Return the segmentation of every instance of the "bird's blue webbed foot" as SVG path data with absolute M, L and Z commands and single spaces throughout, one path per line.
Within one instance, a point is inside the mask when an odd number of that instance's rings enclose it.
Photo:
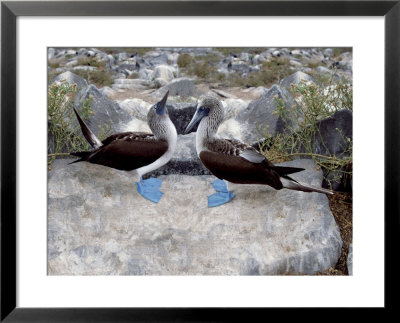
M 145 198 L 155 203 L 158 203 L 164 193 L 159 190 L 162 184 L 162 180 L 155 178 L 150 178 L 144 181 L 141 177 L 139 182 L 136 182 L 137 188 L 138 193 L 144 197 Z
M 208 197 L 208 207 L 212 207 L 219 206 L 223 204 L 227 203 L 233 199 L 234 195 L 231 191 L 228 190 L 226 182 L 224 180 L 216 179 L 212 184 L 212 185 L 217 192 L 213 194 Z

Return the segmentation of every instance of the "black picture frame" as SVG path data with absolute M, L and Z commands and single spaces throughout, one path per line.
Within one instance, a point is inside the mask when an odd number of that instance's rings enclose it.
M 266 309 L 215 308 L 211 309 L 186 308 L 16 308 L 17 291 L 16 274 L 17 269 L 16 258 L 17 237 L 16 232 L 16 191 L 17 187 L 16 174 L 16 81 L 16 19 L 20 16 L 384 16 L 385 22 L 385 200 L 385 309 L 390 310 L 396 307 L 395 297 L 391 295 L 390 289 L 399 285 L 394 260 L 399 255 L 395 238 L 399 232 L 399 193 L 398 184 L 400 179 L 399 166 L 400 149 L 399 145 L 400 83 L 399 71 L 400 67 L 400 0 L 395 1 L 126 1 L 76 2 L 42 1 L 5 1 L 1 3 L 1 287 L 1 322 L 85 322 L 89 321 L 108 322 L 135 322 L 230 321 L 236 321 L 245 315 L 248 321 L 252 317 L 263 316 Z M 374 176 L 374 166 L 370 165 L 371 173 L 367 176 Z

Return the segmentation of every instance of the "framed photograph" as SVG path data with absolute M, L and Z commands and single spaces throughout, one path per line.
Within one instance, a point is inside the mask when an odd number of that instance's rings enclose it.
M 397 252 L 391 239 L 398 231 L 398 147 L 399 24 L 400 4 L 396 1 L 104 1 L 44 2 L 4 1 L 1 6 L 1 139 L 1 320 L 7 322 L 28 321 L 81 322 L 86 321 L 236 321 L 239 314 L 249 315 L 273 308 L 358 307 L 393 308 L 387 281 L 394 279 L 389 255 Z

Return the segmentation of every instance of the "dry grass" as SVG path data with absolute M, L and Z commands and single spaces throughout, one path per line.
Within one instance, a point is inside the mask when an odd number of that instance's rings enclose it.
M 73 71 L 74 73 L 83 78 L 87 80 L 89 84 L 94 84 L 97 88 L 101 88 L 105 86 L 111 86 L 113 83 L 113 79 L 111 73 L 107 70 L 102 68 L 97 70 L 91 71 L 77 70 Z
M 94 57 L 79 57 L 78 60 L 78 65 L 83 66 L 90 66 L 104 68 L 105 66 L 105 62 L 102 62 L 98 61 L 98 59 Z
M 136 53 L 140 56 L 142 56 L 155 49 L 152 47 L 136 47 L 138 48 L 130 47 L 97 47 L 97 49 L 102 51 L 108 54 L 115 55 L 125 52 L 132 55 Z
M 147 102 L 154 103 L 158 102 L 156 101 L 158 100 L 154 97 L 153 97 L 152 93 L 145 92 L 133 89 L 126 89 L 122 90 L 116 91 L 114 93 L 109 96 L 108 95 L 109 99 L 119 102 L 121 102 L 127 99 L 134 99 L 134 98 L 143 100 Z
M 192 63 L 194 59 L 193 59 L 192 55 L 185 53 L 184 54 L 180 54 L 178 58 L 177 63 L 180 68 L 185 68 L 189 67 Z
M 328 196 L 331 210 L 334 217 L 340 229 L 341 238 L 343 242 L 341 255 L 335 267 L 336 268 L 330 268 L 318 275 L 348 275 L 347 264 L 347 258 L 350 244 L 352 243 L 353 232 L 352 221 L 352 194 L 350 193 L 335 192 L 334 196 Z
M 231 73 L 227 81 L 227 86 L 236 86 L 244 88 L 249 87 L 255 87 L 262 86 L 268 88 L 272 86 L 273 84 L 278 83 L 284 78 L 288 76 L 293 73 L 293 71 L 290 66 L 289 59 L 285 58 L 271 58 L 271 60 L 262 64 L 262 69 L 259 71 L 250 72 L 247 77 L 244 78 L 240 73 Z

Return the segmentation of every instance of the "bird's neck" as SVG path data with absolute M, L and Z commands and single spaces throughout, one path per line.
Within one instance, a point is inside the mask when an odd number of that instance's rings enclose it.
M 168 144 L 168 148 L 166 152 L 162 156 L 152 163 L 137 169 L 136 171 L 140 177 L 147 173 L 148 173 L 165 165 L 171 159 L 173 154 L 176 147 L 177 139 L 177 134 L 176 129 L 169 117 L 165 122 L 161 123 L 156 127 L 152 130 L 156 140 L 166 140 Z
M 168 118 L 162 122 L 158 123 L 159 124 L 150 125 L 150 127 L 153 133 L 155 138 L 159 140 L 166 140 L 169 144 L 174 142 L 176 143 L 177 138 L 177 134 L 175 126 L 169 118 Z
M 215 120 L 208 117 L 206 117 L 201 120 L 196 133 L 196 149 L 198 156 L 205 148 L 205 141 L 215 138 L 217 136 L 217 132 L 219 125 L 219 123 Z

